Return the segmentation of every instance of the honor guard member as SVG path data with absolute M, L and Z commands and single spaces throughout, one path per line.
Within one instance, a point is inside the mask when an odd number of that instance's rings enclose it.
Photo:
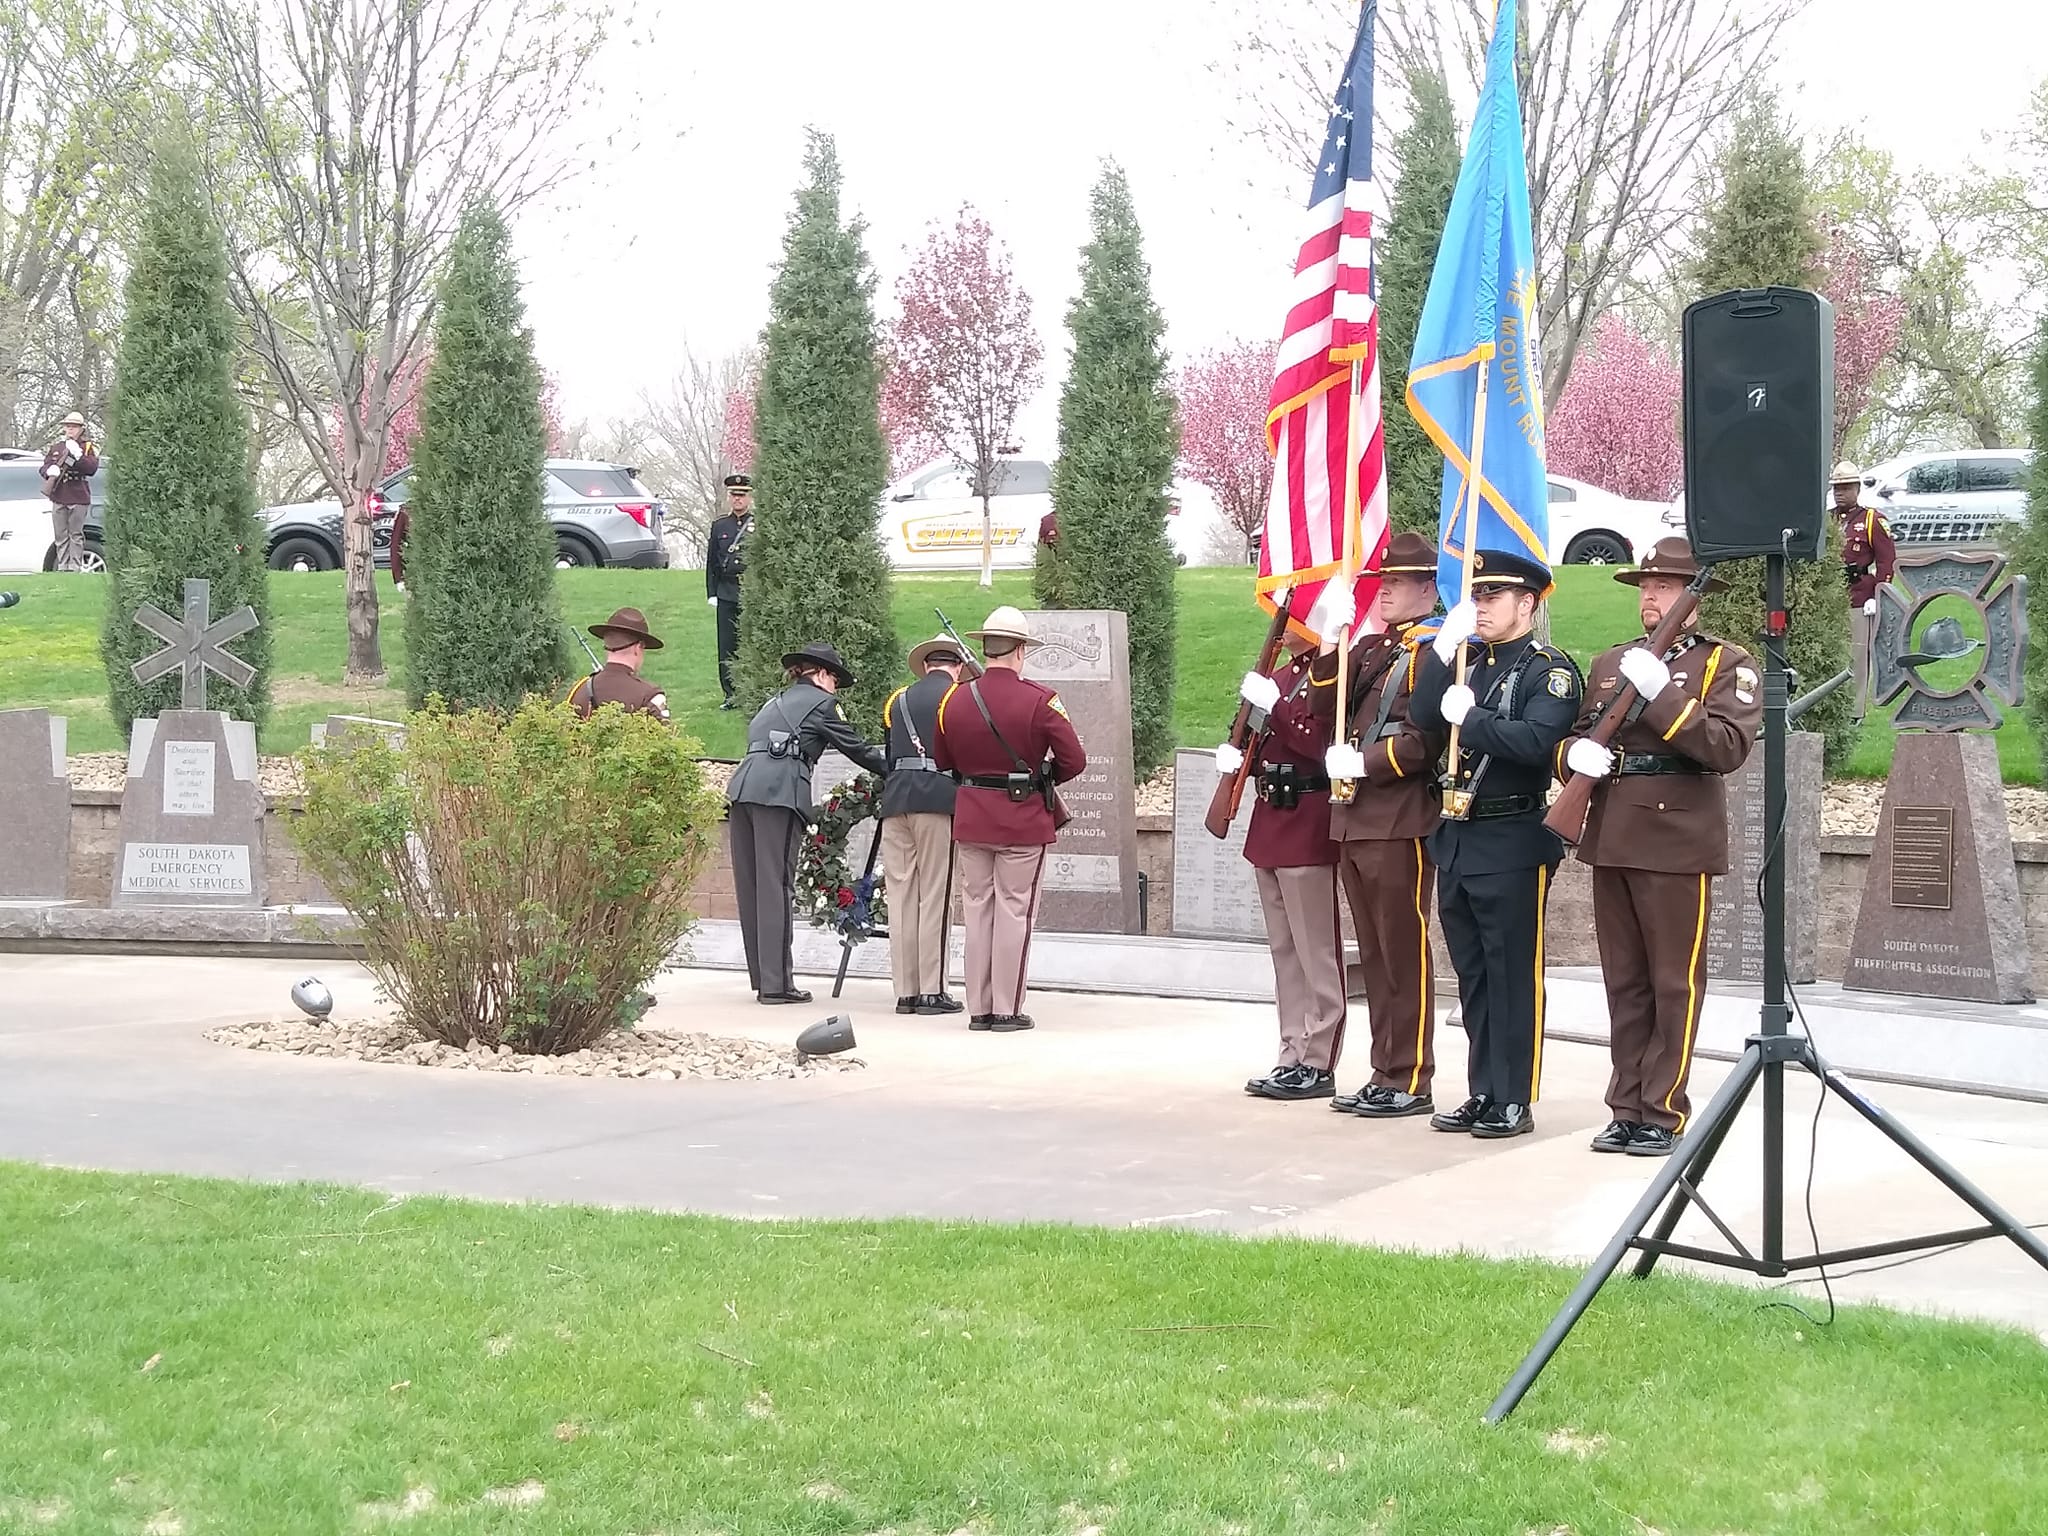
M 1360 952 L 1371 1032 L 1371 1076 L 1360 1092 L 1335 1096 L 1333 1109 L 1370 1118 L 1398 1118 L 1432 1112 L 1434 993 L 1427 915 L 1433 902 L 1436 873 L 1426 841 L 1441 819 L 1441 798 L 1435 768 L 1445 746 L 1442 730 L 1425 729 L 1410 718 L 1410 700 L 1436 599 L 1437 551 L 1423 535 L 1402 531 L 1391 538 L 1378 565 L 1366 573 L 1381 578 L 1375 609 L 1386 629 L 1358 637 L 1350 657 L 1346 741 L 1331 745 L 1324 764 L 1335 785 L 1330 824 Z M 1337 659 L 1332 639 L 1315 661 L 1313 706 L 1320 717 L 1335 717 Z M 1310 625 L 1330 637 L 1352 622 L 1350 589 L 1326 590 Z
M 879 811 L 881 847 L 889 909 L 889 950 L 899 1014 L 939 1015 L 962 1012 L 962 1005 L 944 992 L 943 979 L 952 868 L 956 783 L 950 774 L 940 771 L 932 752 L 939 706 L 962 672 L 965 658 L 952 638 L 940 636 L 912 648 L 908 664 L 915 680 L 889 697 L 883 715 L 889 771 L 883 782 Z
M 63 417 L 60 437 L 46 448 L 41 469 L 43 492 L 51 508 L 54 551 L 54 570 L 74 573 L 83 569 L 84 531 L 91 500 L 89 481 L 100 465 L 97 445 L 88 437 L 86 419 L 75 410 Z
M 745 560 L 744 544 L 753 527 L 751 477 L 743 473 L 725 476 L 728 512 L 711 523 L 707 547 L 706 566 L 707 597 L 716 610 L 717 662 L 720 685 L 724 695 L 721 710 L 737 708 L 733 670 L 738 651 L 741 607 L 741 581 Z
M 1256 732 L 1251 741 L 1257 792 L 1243 851 L 1255 874 L 1274 969 L 1280 1040 L 1279 1062 L 1267 1075 L 1246 1082 L 1247 1093 L 1280 1101 L 1328 1098 L 1334 1094 L 1334 1067 L 1341 1051 L 1346 1013 L 1346 988 L 1337 902 L 1336 848 L 1330 837 L 1330 784 L 1322 763 L 1330 728 L 1314 714 L 1309 697 L 1313 652 L 1282 660 L 1270 676 L 1256 671 L 1245 675 L 1239 695 L 1252 706 Z M 1219 773 L 1236 774 L 1243 755 L 1226 742 L 1215 753 Z
M 1749 756 L 1762 713 L 1760 671 L 1749 652 L 1691 628 L 1661 657 L 1647 649 L 1646 638 L 1700 570 L 1686 538 L 1662 539 L 1637 569 L 1618 572 L 1615 580 L 1637 586 L 1644 637 L 1604 651 L 1592 664 L 1574 738 L 1560 752 L 1563 768 L 1597 779 L 1577 857 L 1593 869 L 1593 913 L 1610 1016 L 1612 1073 L 1606 1099 L 1614 1120 L 1591 1143 L 1598 1152 L 1667 1156 L 1690 1116 L 1687 1088 L 1697 1027 L 1706 992 L 1706 940 L 1711 880 L 1728 869 L 1725 774 L 1738 770 Z M 1639 694 L 1610 748 L 1583 739 L 1617 699 L 1624 681 Z
M 959 782 L 954 823 L 965 914 L 966 990 L 971 1029 L 1005 1032 L 1032 1028 L 1033 1020 L 1021 1010 L 1027 986 L 1028 950 L 1047 850 L 1057 833 L 1055 786 L 1079 775 L 1087 764 L 1084 750 L 1055 691 L 1021 675 L 1028 650 L 1035 645 L 1022 612 L 1008 605 L 997 608 L 971 637 L 982 642 L 988 668 L 981 678 L 955 685 L 941 701 L 933 747 L 938 768 L 955 773 Z
M 855 679 L 833 645 L 814 643 L 782 657 L 787 683 L 749 722 L 746 750 L 728 785 L 730 858 L 750 982 L 761 1004 L 808 1003 L 812 994 L 793 985 L 792 910 L 795 871 L 800 839 L 814 811 L 811 780 L 813 766 L 826 750 L 837 750 L 866 771 L 886 773 L 886 754 L 862 740 L 848 722 L 836 695 Z
M 1835 466 L 1832 478 L 1833 508 L 1842 520 L 1843 560 L 1849 593 L 1855 693 L 1854 718 L 1861 720 L 1866 710 L 1878 588 L 1894 576 L 1897 548 L 1886 518 L 1861 504 L 1862 476 L 1855 464 L 1844 460 Z
M 1472 597 L 1451 609 L 1419 665 L 1410 707 L 1411 718 L 1426 731 L 1458 726 L 1457 750 L 1447 765 L 1443 818 L 1428 842 L 1439 872 L 1439 909 L 1444 939 L 1459 980 L 1461 1012 L 1469 1043 L 1468 1098 L 1457 1110 L 1432 1116 L 1434 1129 L 1497 1139 L 1531 1132 L 1540 1079 L 1544 1007 L 1543 928 L 1550 881 L 1562 855 L 1562 842 L 1543 825 L 1556 751 L 1577 718 L 1582 687 L 1576 667 L 1562 650 L 1537 643 L 1530 634 L 1537 604 L 1553 585 L 1549 568 L 1519 552 L 1481 549 L 1472 555 Z M 1454 665 L 1461 647 L 1467 658 L 1466 682 L 1456 683 Z
M 637 608 L 622 607 L 601 624 L 590 626 L 588 632 L 600 640 L 607 656 L 601 669 L 575 683 L 567 700 L 580 718 L 588 719 L 597 708 L 616 703 L 629 712 L 645 712 L 667 723 L 670 718 L 664 692 L 639 676 L 647 652 L 663 648 L 663 642 L 649 631 L 645 618 Z

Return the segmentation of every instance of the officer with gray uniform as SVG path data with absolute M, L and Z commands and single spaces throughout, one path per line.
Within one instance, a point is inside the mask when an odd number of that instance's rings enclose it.
M 890 956 L 899 1014 L 938 1015 L 959 1013 L 964 1005 L 944 992 L 943 981 L 951 881 L 953 821 L 958 781 L 939 769 L 931 754 L 940 704 L 961 675 L 965 659 L 953 639 L 942 634 L 911 649 L 908 662 L 915 681 L 894 693 L 885 705 L 883 719 L 890 769 L 881 790 L 879 832 L 888 900 Z
M 728 784 L 730 857 L 750 982 L 761 1004 L 808 1003 L 812 994 L 795 988 L 793 976 L 793 890 L 800 839 L 814 808 L 810 777 L 815 764 L 827 750 L 837 750 L 865 770 L 884 774 L 888 765 L 885 754 L 862 739 L 847 720 L 836 695 L 856 679 L 834 646 L 817 641 L 782 658 L 788 685 L 768 701 L 749 723 L 746 752 Z

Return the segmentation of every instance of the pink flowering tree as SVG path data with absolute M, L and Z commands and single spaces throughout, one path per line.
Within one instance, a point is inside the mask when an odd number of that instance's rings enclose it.
M 390 383 L 388 399 L 394 403 L 385 444 L 384 460 L 376 475 L 378 482 L 410 463 L 420 428 L 420 407 L 422 387 L 433 354 L 424 351 L 400 363 Z M 542 403 L 548 453 L 559 452 L 563 438 L 558 381 L 551 375 L 543 374 Z M 337 405 L 330 414 L 329 437 L 337 456 L 341 456 L 345 430 L 342 410 Z M 366 400 L 358 402 L 359 417 L 367 409 Z
M 946 448 L 925 429 L 907 398 L 899 370 L 885 350 L 881 363 L 880 422 L 888 449 L 892 480 L 942 455 Z M 758 387 L 757 376 L 727 396 L 721 447 L 722 456 L 732 472 L 751 472 L 756 450 L 754 435 L 755 400 Z
M 981 585 L 992 582 L 991 496 L 995 492 L 1021 407 L 1038 386 L 1044 349 L 1032 324 L 1030 298 L 1017 284 L 1008 252 L 979 215 L 964 205 L 950 229 L 933 227 L 922 250 L 896 285 L 899 315 L 890 335 L 884 397 L 900 388 L 900 411 L 970 471 L 985 514 Z
M 1276 352 L 1272 344 L 1238 341 L 1196 358 L 1181 371 L 1176 387 L 1180 424 L 1180 463 L 1187 476 L 1213 493 L 1224 520 L 1241 536 L 1246 552 L 1263 526 L 1275 465 L 1268 447 L 1266 425 Z
M 733 389 L 726 397 L 719 454 L 731 472 L 746 473 L 751 471 L 756 452 L 754 429 L 756 396 L 759 382 L 757 368 L 739 388 Z
M 1904 300 L 1877 289 L 1873 268 L 1860 246 L 1841 229 L 1833 233 L 1823 261 L 1820 287 L 1834 308 L 1835 384 L 1834 455 L 1840 457 L 1856 424 L 1869 406 L 1876 376 L 1898 349 L 1905 316 Z
M 1576 360 L 1563 396 L 1549 414 L 1545 429 L 1549 469 L 1626 497 L 1660 501 L 1677 495 L 1683 475 L 1680 430 L 1681 373 L 1678 361 L 1654 341 L 1633 329 L 1620 314 L 1611 312 L 1597 322 L 1589 349 Z

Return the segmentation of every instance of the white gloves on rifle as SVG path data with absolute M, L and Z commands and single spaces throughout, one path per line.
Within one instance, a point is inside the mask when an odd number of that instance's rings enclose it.
M 1324 762 L 1326 773 L 1333 780 L 1343 780 L 1356 781 L 1364 778 L 1366 771 L 1363 753 L 1346 743 L 1333 744 L 1326 751 Z
M 82 457 L 83 450 L 79 441 L 74 439 L 67 439 L 65 445 L 65 455 L 67 459 L 74 461 Z
M 1258 672 L 1250 672 L 1245 675 L 1240 688 L 1240 697 L 1256 710 L 1268 712 L 1281 696 L 1279 686 L 1273 679 Z
M 56 476 L 59 472 L 59 466 L 53 463 L 44 466 L 42 473 L 45 478 L 51 478 Z
M 1862 611 L 1867 616 L 1874 616 L 1877 611 L 1877 601 L 1874 597 L 1865 601 Z
M 1460 646 L 1476 634 L 1476 606 L 1469 600 L 1465 600 L 1452 607 L 1443 620 L 1432 647 L 1438 659 L 1448 666 L 1454 663 Z
M 1597 779 L 1606 777 L 1614 771 L 1613 751 L 1587 738 L 1582 737 L 1573 741 L 1567 749 L 1565 759 L 1566 766 L 1576 775 Z
M 1462 724 L 1476 704 L 1476 695 L 1470 687 L 1460 684 L 1454 684 L 1445 690 L 1441 705 L 1441 712 L 1445 720 L 1454 726 Z
M 1357 620 L 1354 590 L 1348 583 L 1333 579 L 1326 582 L 1308 616 L 1307 625 L 1322 641 L 1334 643 L 1341 632 L 1353 626 Z
M 1671 682 L 1670 669 L 1664 661 L 1645 648 L 1638 646 L 1625 651 L 1620 660 L 1619 667 L 1622 675 L 1646 702 L 1653 702 Z
M 1215 764 L 1219 775 L 1226 778 L 1234 776 L 1243 765 L 1244 755 L 1241 750 L 1227 742 L 1216 747 L 1214 752 Z
M 716 608 L 718 605 L 718 599 L 716 596 L 712 596 L 707 599 L 709 606 Z

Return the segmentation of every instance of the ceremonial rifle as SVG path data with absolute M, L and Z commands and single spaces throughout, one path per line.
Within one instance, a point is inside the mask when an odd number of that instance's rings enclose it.
M 1582 838 L 1593 791 L 1603 780 L 1567 772 L 1560 792 L 1545 818 L 1545 825 L 1567 843 L 1576 846 Z M 1643 647 L 1660 658 L 1670 649 L 1694 614 L 1712 573 L 1709 566 L 1696 575 L 1667 611 Z M 1631 717 L 1640 696 L 1625 677 L 1612 702 L 1604 709 L 1585 737 L 1605 749 Z
M 1235 773 L 1218 779 L 1203 824 L 1209 834 L 1218 839 L 1226 839 L 1240 806 L 1245 784 L 1252 768 L 1253 720 L 1254 710 L 1249 700 L 1242 700 L 1227 742 L 1240 752 L 1241 760 Z M 1283 590 L 1277 594 L 1273 621 L 1258 657 L 1257 670 L 1262 677 L 1270 674 L 1285 638 L 1289 617 L 1289 591 Z

